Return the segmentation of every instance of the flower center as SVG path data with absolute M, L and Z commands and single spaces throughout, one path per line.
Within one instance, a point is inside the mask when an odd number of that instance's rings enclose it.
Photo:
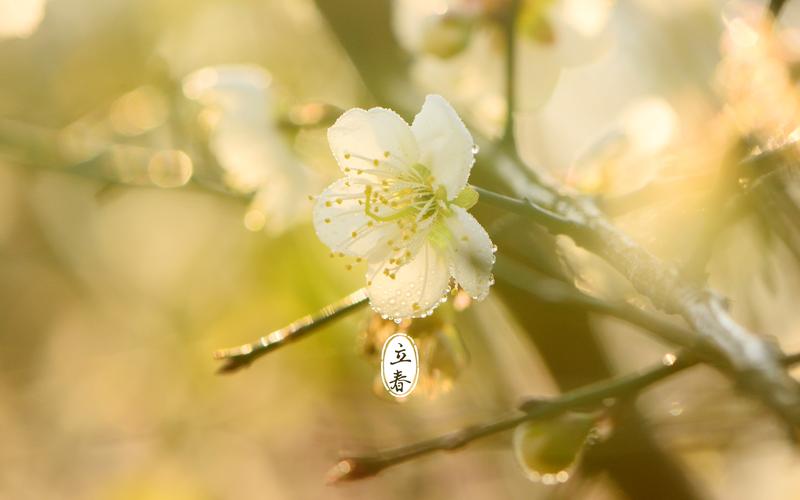
M 448 210 L 448 205 L 446 193 L 443 187 L 434 188 L 434 178 L 426 166 L 419 164 L 415 164 L 410 169 L 397 175 L 382 180 L 378 183 L 367 185 L 365 189 L 365 212 L 367 216 L 378 222 L 397 222 L 402 228 L 403 224 L 417 224 L 430 220 L 434 220 L 439 211 Z

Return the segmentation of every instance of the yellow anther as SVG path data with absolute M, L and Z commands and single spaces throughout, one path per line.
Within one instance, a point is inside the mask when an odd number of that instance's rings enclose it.
M 331 222 L 331 219 L 329 218 L 325 218 L 324 221 L 327 225 L 328 224 Z
M 387 158 L 390 156 L 390 152 L 388 151 L 384 151 L 384 157 Z
M 351 156 L 350 153 L 344 153 L 344 158 L 346 159 L 350 159 Z
M 378 166 L 379 164 L 379 160 L 374 158 L 373 163 L 374 166 Z
M 333 204 L 329 201 L 326 201 L 325 204 L 326 207 L 331 207 L 332 205 Z

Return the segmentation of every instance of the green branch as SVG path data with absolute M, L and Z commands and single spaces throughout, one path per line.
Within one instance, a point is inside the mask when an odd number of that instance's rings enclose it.
M 765 402 L 792 428 L 800 427 L 800 385 L 786 371 L 779 361 L 781 354 L 777 347 L 765 339 L 750 332 L 733 319 L 725 307 L 723 299 L 714 291 L 685 280 L 675 266 L 660 259 L 643 248 L 609 221 L 591 200 L 563 194 L 554 187 L 541 183 L 528 190 L 549 203 L 548 205 L 525 199 L 514 198 L 479 189 L 482 201 L 529 218 L 555 234 L 563 234 L 572 238 L 576 243 L 603 258 L 625 276 L 641 294 L 649 298 L 655 306 L 667 312 L 680 314 L 697 336 L 696 345 L 702 349 L 697 353 L 718 368 L 733 375 L 743 389 Z M 527 186 L 514 186 L 520 191 L 525 191 Z
M 625 303 L 616 303 L 599 299 L 580 291 L 570 284 L 531 270 L 509 258 L 498 256 L 494 271 L 498 279 L 527 292 L 543 302 L 557 304 L 569 304 L 581 307 L 586 310 L 616 318 L 643 329 L 647 333 L 662 341 L 698 352 L 701 348 L 696 345 L 697 336 L 691 331 L 682 326 L 661 318 L 657 315 Z
M 511 145 L 514 143 L 514 114 L 516 106 L 515 86 L 516 66 L 516 54 L 517 14 L 519 10 L 519 0 L 511 0 L 504 21 L 504 27 L 506 47 L 504 66 L 505 72 L 506 115 L 502 135 L 502 142 Z
M 476 440 L 511 429 L 524 422 L 528 421 L 555 417 L 570 410 L 599 406 L 608 398 L 617 398 L 634 397 L 642 390 L 675 374 L 696 365 L 698 361 L 694 358 L 684 355 L 676 357 L 665 357 L 663 362 L 641 371 L 605 381 L 595 383 L 566 393 L 558 397 L 546 400 L 536 400 L 532 403 L 523 405 L 523 412 L 499 418 L 415 443 L 366 455 L 345 456 L 330 470 L 328 479 L 331 483 L 361 479 L 373 476 L 390 467 L 438 451 L 450 451 L 461 448 Z M 800 362 L 800 354 L 794 354 L 781 359 L 781 364 L 790 365 Z

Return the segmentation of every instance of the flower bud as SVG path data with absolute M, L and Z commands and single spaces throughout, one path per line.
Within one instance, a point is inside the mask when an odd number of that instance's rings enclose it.
M 530 480 L 553 484 L 566 481 L 569 476 L 568 470 L 575 464 L 596 422 L 597 415 L 581 413 L 569 413 L 549 419 L 529 421 L 521 424 L 516 428 L 513 437 L 513 448 L 518 462 Z

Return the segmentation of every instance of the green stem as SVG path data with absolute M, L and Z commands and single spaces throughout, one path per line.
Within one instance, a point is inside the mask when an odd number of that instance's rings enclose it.
M 507 144 L 513 145 L 514 141 L 514 113 L 516 105 L 515 88 L 516 62 L 516 25 L 517 15 L 519 8 L 519 0 L 511 0 L 505 20 L 505 26 L 504 26 L 506 46 L 505 59 L 505 76 L 506 114 L 502 136 L 502 141 Z

